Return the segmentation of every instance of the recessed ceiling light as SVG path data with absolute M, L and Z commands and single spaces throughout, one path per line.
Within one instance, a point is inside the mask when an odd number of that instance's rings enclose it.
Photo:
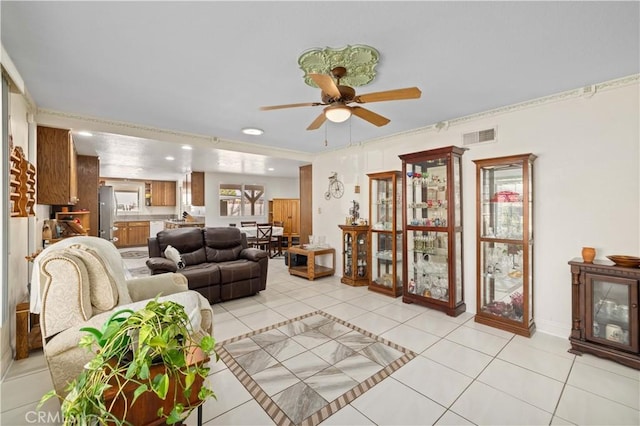
M 193 148 L 191 146 L 187 145 L 182 145 L 182 149 L 185 150 L 192 150 Z
M 90 137 L 94 135 L 90 132 L 86 131 L 79 131 L 77 134 L 81 136 L 85 136 Z
M 165 160 L 171 161 L 175 160 L 175 158 L 171 156 L 168 156 L 164 158 L 167 159 Z
M 275 169 L 271 167 L 266 170 L 270 171 L 274 171 Z
M 257 136 L 260 135 L 261 135 L 265 132 L 261 129 L 255 128 L 243 128 L 242 131 L 244 134 Z

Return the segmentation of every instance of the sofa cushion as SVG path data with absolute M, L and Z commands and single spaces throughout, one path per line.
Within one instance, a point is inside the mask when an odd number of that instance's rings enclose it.
M 91 305 L 95 308 L 98 313 L 113 309 L 118 303 L 118 289 L 110 271 L 105 263 L 101 258 L 96 251 L 88 247 L 79 245 L 75 245 L 63 250 L 65 252 L 70 253 L 83 261 L 87 272 L 89 284 Z
M 226 284 L 247 280 L 251 278 L 255 278 L 260 276 L 260 266 L 257 262 L 253 262 L 242 259 L 244 260 L 231 261 L 219 264 L 221 282 Z
M 219 227 L 215 228 L 205 228 L 203 232 L 206 252 L 206 262 L 225 262 L 237 260 L 244 247 L 242 243 L 242 234 L 239 229 L 231 227 Z
M 219 285 L 221 281 L 219 264 L 209 263 L 204 263 L 187 266 L 184 269 L 180 270 L 180 274 L 184 275 L 187 279 L 189 284 L 189 288 L 193 289 L 210 286 Z
M 203 233 L 201 228 L 189 227 L 176 229 L 164 230 L 158 233 L 156 238 L 161 252 L 164 255 L 166 248 L 170 245 L 177 249 L 181 255 L 185 265 L 193 265 L 206 262 L 206 256 L 204 248 Z

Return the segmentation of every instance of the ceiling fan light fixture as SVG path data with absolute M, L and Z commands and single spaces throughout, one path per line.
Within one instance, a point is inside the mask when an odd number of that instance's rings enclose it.
M 341 105 L 330 106 L 324 109 L 325 116 L 328 120 L 337 123 L 341 123 L 345 121 L 350 118 L 351 114 L 351 109 L 343 104 L 339 104 Z

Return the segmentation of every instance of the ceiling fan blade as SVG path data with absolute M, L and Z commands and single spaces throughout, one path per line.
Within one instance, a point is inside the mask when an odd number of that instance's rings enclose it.
M 379 127 L 387 124 L 391 121 L 385 117 L 378 114 L 374 112 L 364 108 L 356 106 L 351 107 L 352 114 L 357 116 Z
M 332 97 L 332 98 L 339 99 L 341 96 L 340 92 L 333 79 L 331 76 L 324 74 L 308 74 L 311 78 L 318 86 L 322 91 Z
M 268 106 L 266 106 L 260 107 L 260 110 L 264 111 L 271 110 L 289 108 L 297 107 L 314 106 L 322 105 L 322 103 L 316 102 L 311 102 L 307 103 L 287 104 L 280 105 Z
M 324 112 L 322 112 L 307 128 L 306 130 L 314 130 L 319 128 L 326 120 L 326 118 Z
M 410 99 L 415 99 L 421 97 L 421 91 L 416 87 L 411 87 L 409 88 L 397 89 L 393 90 L 378 92 L 371 93 L 360 95 L 355 97 L 354 101 L 358 103 L 362 103 L 373 102 L 397 100 Z

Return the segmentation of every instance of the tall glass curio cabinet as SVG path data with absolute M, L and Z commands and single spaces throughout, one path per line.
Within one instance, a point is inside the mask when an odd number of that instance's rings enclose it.
M 403 303 L 417 303 L 431 308 L 440 310 L 451 316 L 457 316 L 466 310 L 463 292 L 463 267 L 462 185 L 461 181 L 462 171 L 461 157 L 466 149 L 453 146 L 431 150 L 401 155 L 404 193 L 403 202 Z
M 398 171 L 389 171 L 369 174 L 369 193 L 370 207 L 369 211 L 371 251 L 372 257 L 370 265 L 371 269 L 369 289 L 374 291 L 394 297 L 399 297 L 402 293 L 402 173 Z
M 535 331 L 533 312 L 533 165 L 536 156 L 532 154 L 518 155 L 480 160 L 476 160 L 477 204 L 476 210 L 477 291 L 476 322 L 498 328 L 528 337 Z

